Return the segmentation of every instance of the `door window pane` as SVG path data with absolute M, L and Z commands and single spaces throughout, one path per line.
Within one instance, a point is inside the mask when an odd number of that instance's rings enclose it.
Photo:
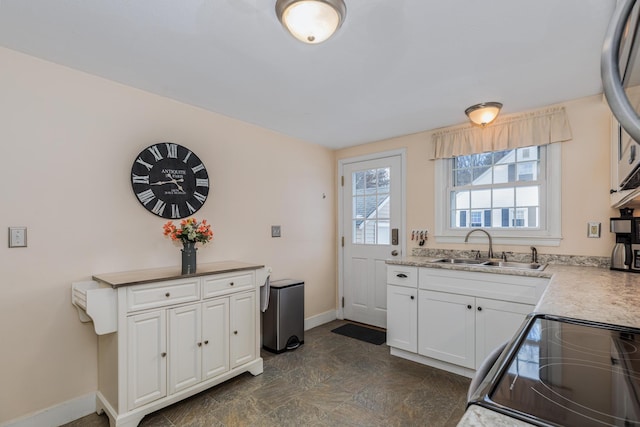
M 352 215 L 352 228 L 353 232 L 352 239 L 352 244 L 388 245 L 390 241 L 390 169 L 389 167 L 353 172 L 352 177 L 353 186 Z

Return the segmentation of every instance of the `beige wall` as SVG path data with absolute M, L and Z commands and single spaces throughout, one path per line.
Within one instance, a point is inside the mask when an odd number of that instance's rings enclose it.
M 593 96 L 559 104 L 566 107 L 573 134 L 573 140 L 562 144 L 562 241 L 559 247 L 538 247 L 539 253 L 547 253 L 571 255 L 609 256 L 614 240 L 608 229 L 610 216 L 618 216 L 618 211 L 609 208 L 610 154 L 610 113 L 602 96 Z M 431 138 L 433 130 L 336 151 L 336 160 L 405 147 L 407 151 L 407 230 L 427 228 L 431 233 L 435 230 L 434 187 L 434 162 L 428 160 L 432 151 Z M 587 238 L 587 222 L 602 222 L 601 239 Z M 428 248 L 469 249 L 463 244 L 437 244 L 432 235 L 424 246 Z M 529 247 L 497 245 L 494 251 L 528 252 Z M 409 239 L 410 230 L 407 234 L 408 250 L 417 245 Z
M 273 266 L 273 278 L 298 278 L 306 280 L 306 318 L 335 309 L 335 236 L 335 177 L 334 154 L 328 149 L 24 55 L 0 47 L 0 146 L 2 150 L 2 201 L 0 209 L 0 227 L 28 226 L 28 247 L 12 249 L 0 244 L 0 269 L 2 273 L 0 307 L 0 423 L 95 391 L 97 386 L 96 336 L 90 324 L 82 324 L 70 302 L 70 282 L 89 279 L 92 274 L 180 264 L 180 249 L 162 236 L 163 220 L 145 211 L 132 194 L 129 173 L 135 154 L 154 142 L 172 141 L 189 147 L 204 161 L 213 185 L 206 204 L 195 216 L 211 221 L 216 236 L 212 244 L 198 250 L 198 262 L 234 259 Z M 282 225 L 282 239 L 270 238 L 271 224 Z
M 82 324 L 70 302 L 70 282 L 89 278 L 92 274 L 179 264 L 179 249 L 161 235 L 162 220 L 145 211 L 132 194 L 128 175 L 135 155 L 146 146 L 159 141 L 174 141 L 192 149 L 205 161 L 213 186 L 205 206 L 196 216 L 211 221 L 216 235 L 212 245 L 199 249 L 198 262 L 234 259 L 272 265 L 275 278 L 300 278 L 306 280 L 306 318 L 336 309 L 336 199 L 335 163 L 339 159 L 407 147 L 407 229 L 424 228 L 434 231 L 434 166 L 429 159 L 430 131 L 332 152 L 330 150 L 177 102 L 0 48 L 0 145 L 2 149 L 4 199 L 0 209 L 0 227 L 27 226 L 29 248 L 9 249 L 0 245 L 0 270 L 2 274 L 0 306 L 0 423 L 96 391 L 96 337 L 90 324 Z M 609 208 L 609 113 L 600 95 L 565 103 L 575 139 L 563 145 L 563 240 L 560 247 L 538 247 L 541 253 L 608 256 L 613 240 L 608 230 L 608 218 L 618 212 Z M 602 239 L 586 238 L 587 221 L 602 222 Z M 282 224 L 283 238 L 270 239 L 271 224 Z M 426 247 L 461 248 L 465 245 L 436 244 L 432 237 Z M 522 247 L 499 247 L 495 250 L 528 251 Z

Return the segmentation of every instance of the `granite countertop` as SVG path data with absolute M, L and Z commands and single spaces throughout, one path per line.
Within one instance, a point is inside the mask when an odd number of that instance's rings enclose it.
M 181 274 L 181 266 L 130 271 L 113 273 L 99 274 L 93 276 L 93 280 L 99 281 L 115 288 L 123 286 L 127 286 L 162 281 L 172 280 L 190 277 L 195 277 L 212 274 L 216 274 L 241 271 L 246 270 L 256 270 L 265 266 L 237 261 L 221 261 L 215 262 L 198 264 L 196 273 L 185 275 Z
M 404 258 L 388 260 L 388 264 L 482 272 L 496 274 L 507 274 L 536 277 L 545 277 L 551 279 L 535 309 L 536 313 L 547 314 L 625 326 L 640 328 L 640 274 L 614 271 L 605 268 L 574 265 L 549 264 L 544 270 L 540 271 L 491 268 L 468 265 L 434 263 L 434 258 L 414 256 Z M 517 426 L 531 426 L 529 424 L 484 408 L 472 405 L 467 410 L 457 427 L 486 426 L 498 427 Z

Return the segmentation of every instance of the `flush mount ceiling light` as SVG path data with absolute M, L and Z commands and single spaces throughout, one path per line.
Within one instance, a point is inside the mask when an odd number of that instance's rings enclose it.
M 346 7 L 343 0 L 277 0 L 276 5 L 276 13 L 281 23 L 295 38 L 306 43 L 313 44 L 321 43 L 331 37 L 337 29 L 341 26 L 346 14 Z
M 465 113 L 469 118 L 472 122 L 483 127 L 492 122 L 497 116 L 502 108 L 503 104 L 498 102 L 487 102 L 483 103 L 477 104 L 466 109 Z

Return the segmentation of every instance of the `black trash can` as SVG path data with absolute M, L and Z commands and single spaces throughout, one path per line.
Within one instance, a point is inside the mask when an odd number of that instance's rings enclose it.
M 278 353 L 297 348 L 304 343 L 304 281 L 292 279 L 284 279 L 270 282 L 269 301 L 267 309 L 262 314 L 263 347 L 271 352 Z

